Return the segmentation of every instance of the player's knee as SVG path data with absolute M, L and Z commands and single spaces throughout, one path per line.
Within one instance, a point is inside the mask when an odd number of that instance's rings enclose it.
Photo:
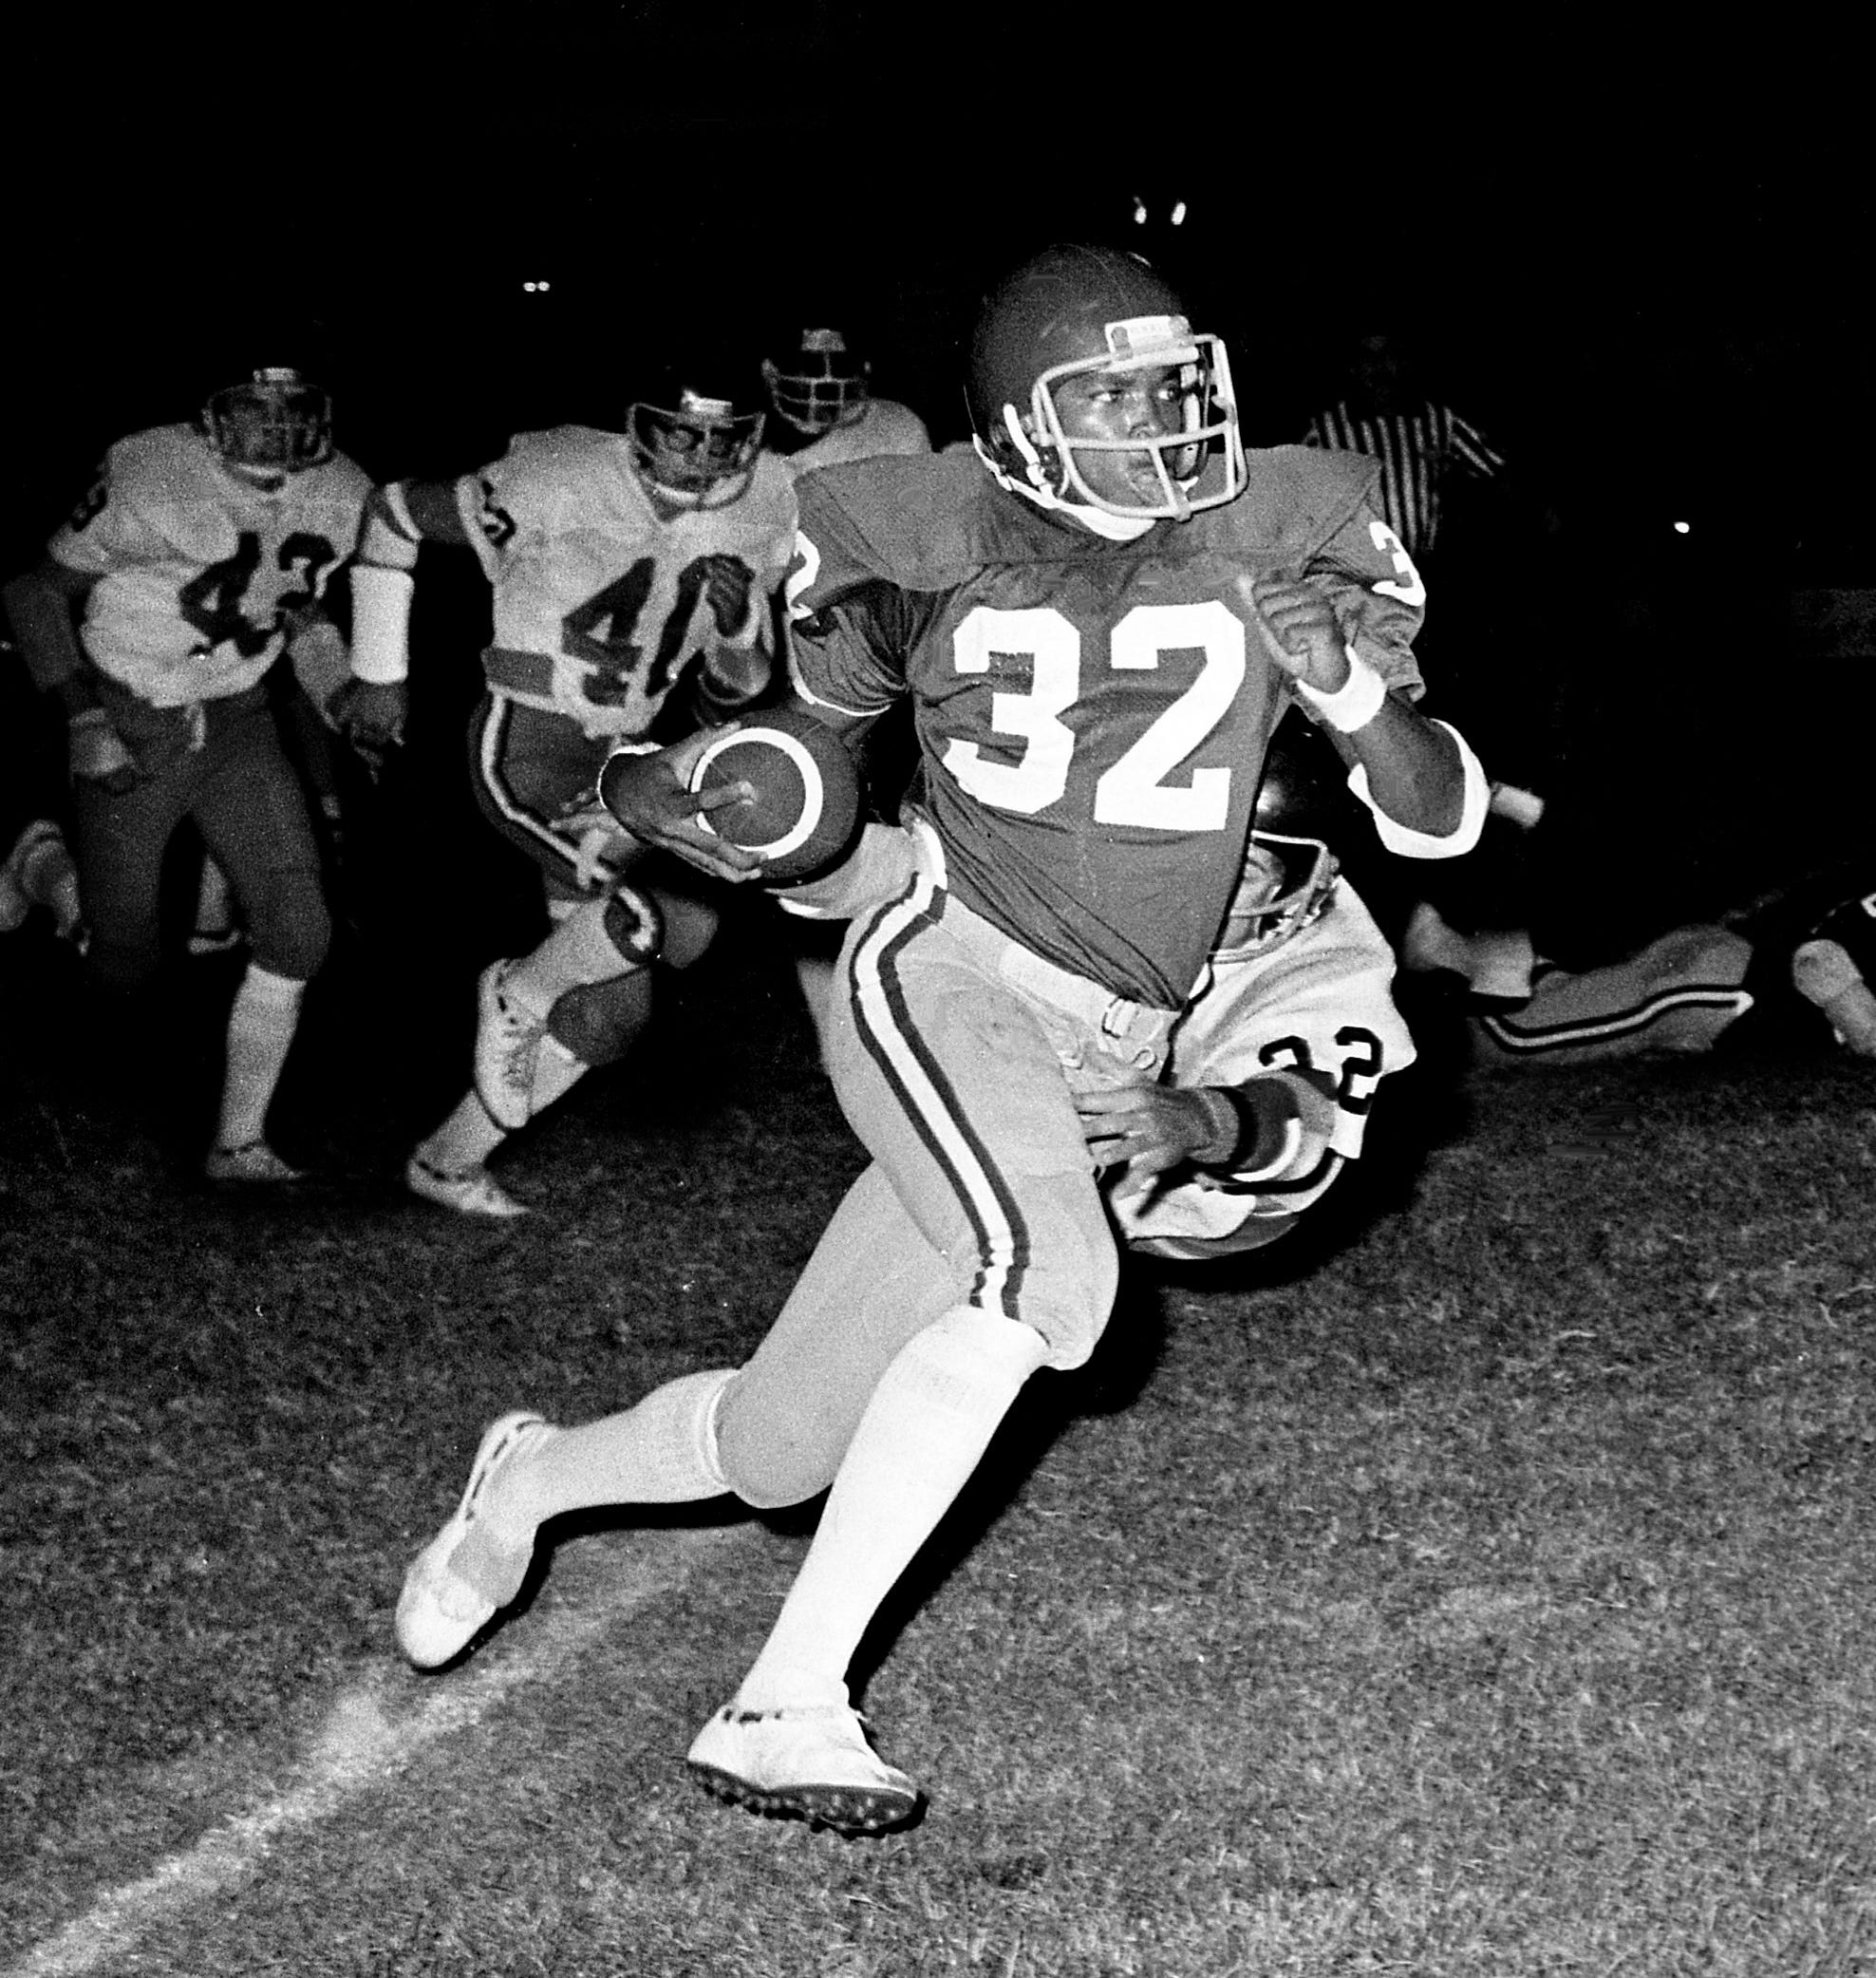
M 745 1369 L 732 1380 L 717 1408 L 715 1453 L 719 1471 L 728 1488 L 754 1510 L 779 1509 L 805 1501 L 830 1486 L 857 1422 L 835 1419 L 806 1396 L 784 1396 Z
M 332 924 L 316 870 L 287 868 L 266 875 L 256 898 L 241 902 L 248 916 L 253 958 L 260 966 L 278 975 L 309 982 L 325 963 L 331 944 Z
M 649 968 L 634 968 L 614 978 L 571 989 L 556 1000 L 548 1019 L 548 1032 L 574 1057 L 590 1066 L 613 1063 L 624 1057 L 648 1022 L 652 994 L 652 975 Z
M 1098 1196 L 1089 1188 L 1090 1213 L 1058 1212 L 1038 1234 L 1029 1260 L 1012 1297 L 1004 1303 L 1005 1314 L 1037 1330 L 1048 1344 L 1048 1366 L 1060 1369 L 1078 1366 L 1089 1359 L 1106 1326 L 1117 1289 L 1118 1268 L 1117 1251 Z
M 666 931 L 663 912 L 654 896 L 629 886 L 620 885 L 607 901 L 602 914 L 605 933 L 622 958 L 640 968 L 658 958 L 665 945 Z
M 664 937 L 660 959 L 672 968 L 682 970 L 694 964 L 708 949 L 720 920 L 716 908 L 702 900 L 675 895 L 660 894 L 655 900 L 663 920 Z

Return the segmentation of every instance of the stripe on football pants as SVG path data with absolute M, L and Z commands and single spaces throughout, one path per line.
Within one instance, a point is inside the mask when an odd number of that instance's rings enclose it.
M 937 889 L 922 873 L 901 897 L 882 908 L 854 951 L 854 1016 L 859 1039 L 968 1218 L 980 1262 L 966 1302 L 1016 1320 L 1032 1251 L 1031 1234 L 1016 1197 L 971 1121 L 950 1079 L 921 1035 L 909 1005 L 900 966 L 903 951 L 917 935 L 938 926 Z
M 1752 994 L 1734 988 L 1688 988 L 1664 991 L 1624 1010 L 1606 1016 L 1566 1019 L 1541 1026 L 1516 1027 L 1507 1018 L 1484 1013 L 1475 1020 L 1500 1048 L 1512 1055 L 1529 1056 L 1622 1039 L 1649 1027 L 1666 1014 L 1679 1008 L 1725 1010 L 1737 1018 L 1753 1007 Z
M 489 696 L 487 712 L 476 737 L 476 771 L 488 799 L 504 822 L 527 838 L 570 885 L 585 895 L 594 890 L 582 880 L 579 849 L 540 812 L 524 804 L 516 795 L 501 773 L 505 744 L 516 704 L 500 694 Z

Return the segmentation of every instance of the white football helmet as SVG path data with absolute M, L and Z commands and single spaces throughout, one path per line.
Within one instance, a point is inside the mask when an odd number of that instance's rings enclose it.
M 849 349 L 843 334 L 835 329 L 810 329 L 802 330 L 798 349 L 782 363 L 765 357 L 760 367 L 775 410 L 781 419 L 806 436 L 817 437 L 838 426 L 852 424 L 864 416 L 868 403 L 870 365 Z
M 333 454 L 331 400 L 327 392 L 293 368 L 254 370 L 250 381 L 213 393 L 201 414 L 202 425 L 212 444 L 229 466 L 264 474 L 294 473 L 326 463 Z
M 656 398 L 635 402 L 628 410 L 627 435 L 639 476 L 658 498 L 677 507 L 719 507 L 734 502 L 748 489 L 760 451 L 766 415 L 741 381 L 711 380 L 714 389 L 700 389 L 698 380 L 679 375 Z

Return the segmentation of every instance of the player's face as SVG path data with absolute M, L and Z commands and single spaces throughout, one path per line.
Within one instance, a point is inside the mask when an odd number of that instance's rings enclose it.
M 1187 406 L 1191 394 L 1178 366 L 1152 369 L 1080 373 L 1062 378 L 1052 387 L 1057 414 L 1066 439 L 1101 441 L 1152 440 L 1176 435 L 1187 429 Z M 1097 496 L 1122 506 L 1158 506 L 1165 495 L 1150 450 L 1097 451 L 1083 448 L 1075 454 L 1078 470 Z M 1199 467 L 1200 447 L 1173 449 L 1164 457 L 1173 479 L 1189 478 Z

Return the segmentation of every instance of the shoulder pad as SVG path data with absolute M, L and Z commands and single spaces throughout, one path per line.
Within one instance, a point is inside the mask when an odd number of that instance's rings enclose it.
M 179 424 L 146 429 L 122 438 L 108 448 L 106 459 L 113 488 L 129 494 L 155 488 L 171 495 L 203 485 L 219 485 L 216 458 L 207 440 L 195 426 Z
M 918 456 L 886 456 L 834 465 L 803 476 L 796 484 L 801 529 L 819 554 L 824 588 L 843 588 L 841 581 L 883 580 L 909 591 L 948 589 L 985 562 L 1004 560 L 994 552 L 995 519 L 985 498 L 999 493 L 975 456 L 947 453 Z
M 1244 495 L 1225 507 L 1202 512 L 1191 525 L 1223 545 L 1304 554 L 1336 534 L 1361 503 L 1379 478 L 1379 464 L 1368 457 L 1294 444 L 1247 452 L 1247 483 Z

